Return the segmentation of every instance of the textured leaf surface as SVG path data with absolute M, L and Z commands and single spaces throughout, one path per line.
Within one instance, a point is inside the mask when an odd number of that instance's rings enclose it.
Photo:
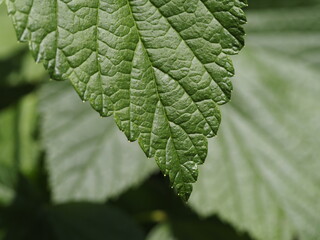
M 47 153 L 47 165 L 49 172 L 51 186 L 53 190 L 53 197 L 56 202 L 75 201 L 83 200 L 90 201 L 103 201 L 107 198 L 118 195 L 128 188 L 133 186 L 139 183 L 150 175 L 156 168 L 154 162 L 147 159 L 136 145 L 128 142 L 120 132 L 116 131 L 116 127 L 112 119 L 102 119 L 86 104 L 78 104 L 78 99 L 70 84 L 64 83 L 51 82 L 41 89 L 41 101 L 40 105 L 42 117 L 42 137 Z
M 218 214 L 224 219 L 232 223 L 240 229 L 248 231 L 256 238 L 262 240 L 290 240 L 294 239 L 309 240 L 320 239 L 320 206 L 319 147 L 320 115 L 318 103 L 320 89 L 319 78 L 319 67 L 316 63 L 320 57 L 319 26 L 320 21 L 316 21 L 312 24 L 306 24 L 320 11 L 315 7 L 308 10 L 298 10 L 267 12 L 256 12 L 248 17 L 257 28 L 248 26 L 251 30 L 248 35 L 247 48 L 236 63 L 239 78 L 244 79 L 237 87 L 239 91 L 235 94 L 233 103 L 225 109 L 225 116 L 220 135 L 212 144 L 206 168 L 201 169 L 201 176 L 190 201 L 193 207 L 202 215 Z M 265 25 L 270 31 L 263 32 L 263 23 L 274 22 L 275 17 L 282 20 L 272 25 L 274 30 L 270 29 L 269 23 Z M 303 15 L 305 28 L 300 28 Z M 290 27 L 284 28 L 286 18 Z M 262 25 L 256 23 L 260 20 Z
M 119 127 L 126 135 L 130 141 L 138 140 L 141 147 L 148 157 L 155 157 L 160 168 L 170 179 L 173 185 L 184 199 L 188 198 L 198 174 L 197 165 L 203 163 L 207 153 L 207 137 L 213 137 L 217 132 L 220 121 L 220 113 L 217 105 L 227 102 L 230 98 L 232 87 L 229 77 L 234 73 L 233 67 L 228 55 L 237 53 L 242 48 L 244 31 L 241 26 L 246 20 L 242 9 L 245 5 L 245 0 L 164 0 L 82 0 L 78 1 L 46 0 L 6 0 L 20 41 L 28 41 L 36 61 L 43 61 L 52 78 L 58 80 L 70 80 L 83 100 L 89 101 L 93 107 L 103 116 L 113 115 Z

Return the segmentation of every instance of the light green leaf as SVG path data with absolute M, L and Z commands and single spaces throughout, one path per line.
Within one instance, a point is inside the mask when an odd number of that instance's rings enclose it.
M 246 5 L 246 0 L 168 0 L 164 1 L 154 0 L 85 0 L 75 1 L 47 0 L 45 6 L 42 0 L 6 0 L 20 41 L 28 41 L 36 61 L 42 61 L 54 80 L 70 80 L 83 100 L 87 101 L 103 116 L 113 115 L 119 127 L 131 142 L 137 140 L 148 157 L 155 157 L 160 168 L 165 175 L 169 175 L 171 182 L 183 199 L 188 199 L 198 175 L 198 164 L 202 164 L 207 155 L 207 137 L 213 137 L 217 132 L 220 121 L 218 105 L 227 102 L 230 98 L 232 87 L 230 79 L 234 71 L 229 55 L 238 53 L 242 47 L 244 31 L 241 25 L 246 21 L 242 8 Z
M 287 18 L 291 26 L 291 31 L 268 31 L 264 34 L 262 28 L 258 34 L 249 33 L 248 46 L 246 50 L 236 63 L 239 79 L 247 79 L 237 85 L 238 90 L 234 97 L 232 104 L 225 109 L 225 116 L 220 136 L 212 144 L 206 168 L 201 169 L 201 176 L 195 187 L 194 194 L 190 201 L 193 208 L 203 215 L 219 214 L 221 218 L 232 223 L 240 229 L 248 231 L 258 240 L 290 240 L 294 239 L 307 240 L 319 239 L 320 233 L 320 177 L 319 173 L 320 165 L 320 139 L 318 135 L 320 128 L 320 115 L 318 101 L 320 89 L 319 78 L 320 72 L 318 67 L 315 68 L 313 58 L 308 57 L 311 50 L 313 56 L 320 58 L 319 30 L 315 31 L 316 25 L 311 28 L 300 29 L 297 21 L 297 30 L 294 30 L 294 20 L 299 10 L 291 11 L 277 11 L 273 13 L 280 21 L 272 26 L 284 25 L 283 20 Z M 261 11 L 259 17 L 262 22 L 274 21 L 273 15 L 268 14 L 264 15 Z M 309 51 L 297 51 L 294 36 L 299 36 L 300 49 L 308 49 L 309 42 L 315 42 L 309 46 Z M 302 16 L 307 20 L 313 17 L 314 10 L 310 9 L 309 14 L 304 10 Z M 320 25 L 318 21 L 313 24 Z
M 33 174 L 34 167 L 37 162 L 39 154 L 39 148 L 35 133 L 37 125 L 36 100 L 36 96 L 32 94 L 26 96 L 16 103 L 0 111 L 0 147 L 1 151 L 0 156 L 0 203 L 8 204 L 14 196 L 14 190 L 18 173 L 19 172 L 29 175 Z
M 116 127 L 112 119 L 102 119 L 86 104 L 78 104 L 76 95 L 70 85 L 65 83 L 60 83 L 52 82 L 41 89 L 42 96 L 41 100 L 42 126 L 42 137 L 47 153 L 47 165 L 50 177 L 50 181 L 53 192 L 53 197 L 56 202 L 77 201 L 83 200 L 90 201 L 105 201 L 105 199 L 118 195 L 129 188 L 139 183 L 157 169 L 153 161 L 147 159 L 136 145 L 128 142 L 120 132 L 116 131 Z
M 6 10 L 4 5 L 0 7 L 0 20 L 1 24 L 0 33 L 0 86 L 16 86 L 24 84 L 32 84 L 40 82 L 44 78 L 45 74 L 43 66 L 39 64 L 35 64 L 30 53 L 26 50 L 27 46 L 24 44 L 20 44 L 17 42 L 15 33 L 9 17 Z
M 32 84 L 38 82 L 43 79 L 45 75 L 43 66 L 35 64 L 32 58 L 30 53 L 26 51 L 26 46 L 17 42 L 15 33 L 9 17 L 6 10 L 5 5 L 0 6 L 0 20 L 1 24 L 0 33 L 0 86 L 15 86 L 23 84 Z
M 251 34 L 247 44 L 250 46 L 272 49 L 280 54 L 290 56 L 292 61 L 302 61 L 310 66 L 317 68 L 320 64 L 319 52 L 320 42 L 320 14 L 318 14 L 320 10 L 320 5 L 316 5 L 311 8 L 305 8 L 293 10 L 287 10 L 283 9 L 278 11 L 274 11 L 270 10 L 266 11 L 255 11 L 249 15 L 251 24 L 246 27 Z M 295 22 L 291 20 L 295 18 Z M 284 34 L 279 34 L 280 31 Z
M 143 240 L 144 238 L 142 230 L 128 216 L 116 209 L 108 206 L 102 205 L 83 203 L 76 204 L 71 204 L 59 205 L 49 208 L 49 219 L 55 234 L 55 239 L 60 240 L 103 240 L 107 239 L 122 240 Z
M 176 239 L 173 235 L 172 231 L 169 224 L 158 224 L 157 226 L 153 228 L 147 237 L 146 240 L 176 240 Z
M 13 54 L 17 52 L 23 48 L 23 45 L 18 43 L 16 39 L 16 35 L 13 27 L 9 17 L 8 16 L 5 5 L 1 5 L 0 8 L 0 21 L 1 25 L 0 32 L 0 60 L 2 60 Z

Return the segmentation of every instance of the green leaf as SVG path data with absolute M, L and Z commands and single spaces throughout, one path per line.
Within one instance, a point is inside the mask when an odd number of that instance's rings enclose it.
M 304 8 L 292 10 L 284 10 L 274 11 L 270 10 L 266 11 L 253 11 L 250 15 L 250 24 L 246 27 L 251 34 L 248 40 L 248 45 L 251 46 L 271 49 L 283 55 L 289 56 L 293 59 L 289 61 L 301 61 L 310 66 L 317 68 L 320 64 L 319 51 L 320 44 L 318 40 L 320 37 L 320 15 L 318 14 L 320 10 L 320 5 L 316 5 L 311 8 Z M 279 32 L 285 33 L 280 35 Z M 295 22 L 291 20 L 295 18 Z
M 123 240 L 143 240 L 144 238 L 142 230 L 125 214 L 115 208 L 103 205 L 83 203 L 60 205 L 49 208 L 49 220 L 55 233 L 55 239 L 62 240 L 102 240 L 106 239 Z
M 112 119 L 102 119 L 86 104 L 78 104 L 76 95 L 70 85 L 65 83 L 50 82 L 41 89 L 41 94 L 42 134 L 43 143 L 47 152 L 47 165 L 50 177 L 50 181 L 53 192 L 53 197 L 56 202 L 75 201 L 83 200 L 92 201 L 105 201 L 105 199 L 118 195 L 129 188 L 141 182 L 157 169 L 153 161 L 147 159 L 136 145 L 128 142 L 122 134 L 118 132 Z
M 154 156 L 162 172 L 169 177 L 173 186 L 184 199 L 188 199 L 198 175 L 197 166 L 205 160 L 207 152 L 207 137 L 213 137 L 217 132 L 220 121 L 218 105 L 227 102 L 230 98 L 232 87 L 230 79 L 234 71 L 229 55 L 238 53 L 242 47 L 244 31 L 241 25 L 247 21 L 241 8 L 246 5 L 246 0 L 189 0 L 185 1 L 175 0 L 166 1 L 152 0 L 95 0 L 65 1 L 48 0 L 44 6 L 42 0 L 7 0 L 7 5 L 20 41 L 28 41 L 36 61 L 42 61 L 54 80 L 70 80 L 83 100 L 87 101 L 103 116 L 113 115 L 119 127 L 130 141 L 138 140 L 141 147 L 148 157 Z
M 24 84 L 33 84 L 43 80 L 45 75 L 43 66 L 35 64 L 30 53 L 26 49 L 26 44 L 20 44 L 17 42 L 15 33 L 9 17 L 6 10 L 5 5 L 2 6 L 0 6 L 0 20 L 1 24 L 0 33 L 0 75 L 1 77 L 0 86 L 16 86 Z
M 17 180 L 18 172 L 24 173 L 26 175 L 32 175 L 36 163 L 39 155 L 39 148 L 35 133 L 37 127 L 36 96 L 33 94 L 29 94 L 21 99 L 20 101 L 0 111 L 0 147 L 1 151 L 0 158 L 0 203 L 7 204 L 11 201 L 14 196 L 14 188 Z
M 176 240 L 176 239 L 173 235 L 171 228 L 169 224 L 161 223 L 163 224 L 158 224 L 157 226 L 153 228 L 147 237 L 146 240 Z
M 0 60 L 4 59 L 9 56 L 15 53 L 19 50 L 23 48 L 23 45 L 17 43 L 16 36 L 12 23 L 10 23 L 10 19 L 8 16 L 5 5 L 1 5 L 0 8 L 0 20 L 1 24 L 0 33 Z
M 238 70 L 238 78 L 247 80 L 237 86 L 238 90 L 234 97 L 234 101 L 225 110 L 225 116 L 220 135 L 212 144 L 206 168 L 201 169 L 201 176 L 195 187 L 194 194 L 190 201 L 193 208 L 204 216 L 215 214 L 235 225 L 241 230 L 249 231 L 256 239 L 265 240 L 290 240 L 294 239 L 309 240 L 319 239 L 320 233 L 320 203 L 319 151 L 320 140 L 318 136 L 320 115 L 318 101 L 320 89 L 319 80 L 319 67 L 313 64 L 315 59 L 320 57 L 319 27 L 319 21 L 313 23 L 317 26 L 306 25 L 306 29 L 299 28 L 302 15 L 306 22 L 314 18 L 315 8 L 303 11 L 296 23 L 294 20 L 300 10 L 276 11 L 272 14 L 260 12 L 259 17 L 262 23 L 273 22 L 275 27 L 283 27 L 283 31 L 268 31 L 264 33 L 262 29 L 250 32 L 246 50 L 236 63 Z M 288 20 L 289 28 L 285 32 L 284 19 Z M 274 16 L 278 16 L 279 24 L 274 21 Z

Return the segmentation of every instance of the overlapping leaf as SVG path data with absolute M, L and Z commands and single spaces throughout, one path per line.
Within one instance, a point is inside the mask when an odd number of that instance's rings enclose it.
M 237 53 L 242 48 L 244 31 L 241 26 L 246 20 L 242 9 L 245 5 L 246 0 L 165 0 L 87 0 L 73 1 L 51 0 L 7 0 L 7 4 L 20 40 L 27 41 L 37 61 L 43 61 L 52 78 L 58 80 L 70 80 L 83 100 L 89 101 L 93 107 L 103 116 L 113 115 L 119 127 L 126 135 L 130 141 L 138 140 L 141 147 L 148 157 L 154 157 L 164 174 L 168 174 L 173 185 L 184 199 L 188 198 L 198 174 L 197 165 L 203 163 L 207 153 L 207 137 L 213 137 L 217 132 L 220 121 L 220 113 L 217 105 L 228 101 L 232 90 L 230 79 L 234 72 L 231 61 L 228 55 Z
M 226 112 L 220 136 L 212 143 L 210 157 L 195 188 L 195 192 L 191 200 L 192 206 L 202 215 L 218 214 L 224 219 L 232 223 L 240 229 L 248 231 L 257 239 L 266 240 L 290 240 L 294 239 L 309 240 L 319 239 L 320 233 L 320 206 L 319 147 L 320 115 L 318 103 L 320 89 L 319 78 L 320 74 L 317 62 L 320 57 L 319 26 L 320 21 L 319 8 L 315 7 L 301 10 L 256 12 L 252 15 L 252 20 L 246 50 L 237 62 L 239 78 L 247 80 L 239 83 L 238 90 L 231 105 L 226 107 Z M 277 24 L 274 19 L 280 20 Z

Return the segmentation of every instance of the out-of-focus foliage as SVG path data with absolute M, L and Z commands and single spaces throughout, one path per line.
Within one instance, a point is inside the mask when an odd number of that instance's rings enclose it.
M 77 95 L 68 83 L 51 82 L 50 84 L 46 84 L 41 90 L 41 95 L 40 104 L 42 120 L 42 138 L 44 146 L 47 152 L 47 164 L 50 175 L 50 181 L 53 194 L 53 199 L 58 202 L 75 201 L 83 200 L 90 201 L 104 201 L 108 198 L 117 196 L 129 187 L 132 187 L 144 180 L 153 172 L 157 169 L 156 164 L 142 153 L 137 144 L 128 142 L 121 132 L 116 131 L 116 126 L 113 119 L 100 118 L 98 114 L 92 110 L 88 104 L 81 104 Z
M 117 239 L 144 240 L 144 235 L 140 228 L 129 217 L 117 209 L 104 205 L 84 203 L 79 203 L 77 204 L 58 205 L 49 209 L 49 220 L 56 235 L 55 239 L 62 240 L 88 240 Z
M 166 224 L 159 224 L 158 226 L 154 227 L 154 228 L 147 237 L 146 240 L 177 240 L 173 235 L 172 231 L 170 227 L 170 225 Z
M 0 159 L 0 201 L 6 203 L 11 200 L 14 195 L 14 188 L 19 171 L 27 175 L 31 175 L 35 168 L 39 154 L 39 146 L 36 138 L 38 114 L 36 110 L 37 100 L 35 94 L 29 94 L 16 103 L 0 111 L 0 144 L 1 148 Z
M 292 7 L 304 7 L 312 5 L 319 4 L 320 2 L 319 0 L 250 0 L 249 3 L 250 8 L 281 8 L 292 9 Z
M 245 233 L 240 234 L 231 227 L 220 221 L 217 217 L 213 216 L 205 218 L 201 218 L 186 205 L 175 195 L 173 191 L 168 191 L 167 187 L 159 180 L 158 175 L 150 178 L 140 187 L 129 191 L 116 200 L 110 201 L 118 207 L 120 206 L 132 215 L 137 217 L 140 222 L 154 227 L 149 234 L 148 237 L 155 237 L 163 234 L 169 237 L 179 240 L 210 240 L 214 239 L 233 240 L 250 240 L 251 238 Z M 165 225 L 164 230 L 161 226 L 159 231 L 159 225 Z M 156 225 L 150 223 L 156 223 Z
M 0 32 L 0 77 L 1 75 L 0 87 L 7 86 L 5 85 L 15 86 L 23 84 L 33 84 L 38 82 L 43 79 L 45 72 L 43 68 L 40 64 L 34 64 L 34 61 L 30 54 L 27 50 L 25 44 L 18 44 L 16 36 L 11 22 L 6 10 L 5 5 L 0 5 L 0 25 L 1 23 Z
M 318 1 L 280 0 L 252 0 L 251 5 L 256 9 L 248 11 L 247 46 L 244 52 L 237 58 L 234 96 L 230 105 L 222 108 L 225 113 L 222 128 L 217 139 L 210 142 L 211 147 L 206 164 L 201 170 L 201 176 L 189 204 L 183 204 L 168 187 L 169 183 L 158 174 L 147 178 L 154 168 L 148 159 L 136 152 L 138 144 L 123 142 L 111 120 L 101 119 L 84 104 L 80 103 L 64 83 L 50 83 L 43 86 L 44 76 L 41 67 L 35 63 L 15 41 L 6 40 L 7 31 L 13 33 L 6 14 L 0 11 L 0 203 L 0 239 L 13 240 L 72 240 L 129 239 L 166 240 L 170 239 L 181 240 L 249 240 L 248 232 L 255 240 L 319 240 L 320 187 L 319 132 L 320 113 L 317 106 L 320 90 L 320 21 L 319 6 L 313 3 Z M 98 147 L 104 154 L 94 162 L 91 152 Z M 109 142 L 100 140 L 109 133 L 114 136 Z M 96 204 L 92 203 L 109 198 L 107 204 Z M 78 199 L 91 201 L 91 203 L 74 203 Z M 73 201 L 60 205 L 55 203 Z M 26 70 L 35 75 L 26 75 Z M 83 146 L 76 145 L 83 140 Z M 39 75 L 34 69 L 40 68 Z M 23 59 L 28 59 L 29 67 Z M 41 129 L 38 123 L 40 117 Z
M 123 240 L 128 239 L 140 240 L 144 239 L 144 234 L 141 228 L 133 219 L 122 211 L 113 206 L 108 206 L 103 204 L 81 203 L 74 203 L 51 206 L 48 193 L 43 184 L 46 180 L 42 174 L 35 185 L 23 177 L 19 178 L 17 188 L 16 186 L 17 195 L 11 205 L 4 209 L 0 209 L 0 227 L 6 231 L 3 239 L 14 240 L 103 240 L 107 238 Z M 38 169 L 40 173 L 42 169 Z
M 202 173 L 191 201 L 192 206 L 202 215 L 206 216 L 217 213 L 224 219 L 232 223 L 240 229 L 249 231 L 256 239 L 290 240 L 296 237 L 300 239 L 317 239 L 320 235 L 320 180 L 319 173 L 320 139 L 317 134 L 320 130 L 320 115 L 318 104 L 320 89 L 319 79 L 320 73 L 319 65 L 320 53 L 320 8 L 315 6 L 309 9 L 259 11 L 248 15 L 248 46 L 236 62 L 238 71 L 235 83 L 236 91 L 231 105 L 224 108 L 225 116 L 218 139 L 211 142 L 211 150 L 206 167 L 201 169 Z
M 6 8 L 3 4 L 0 7 L 0 21 L 1 25 L 0 32 L 0 59 L 5 59 L 13 55 L 25 47 L 24 45 L 18 45 L 16 35 L 11 23 L 10 19 L 8 16 Z

